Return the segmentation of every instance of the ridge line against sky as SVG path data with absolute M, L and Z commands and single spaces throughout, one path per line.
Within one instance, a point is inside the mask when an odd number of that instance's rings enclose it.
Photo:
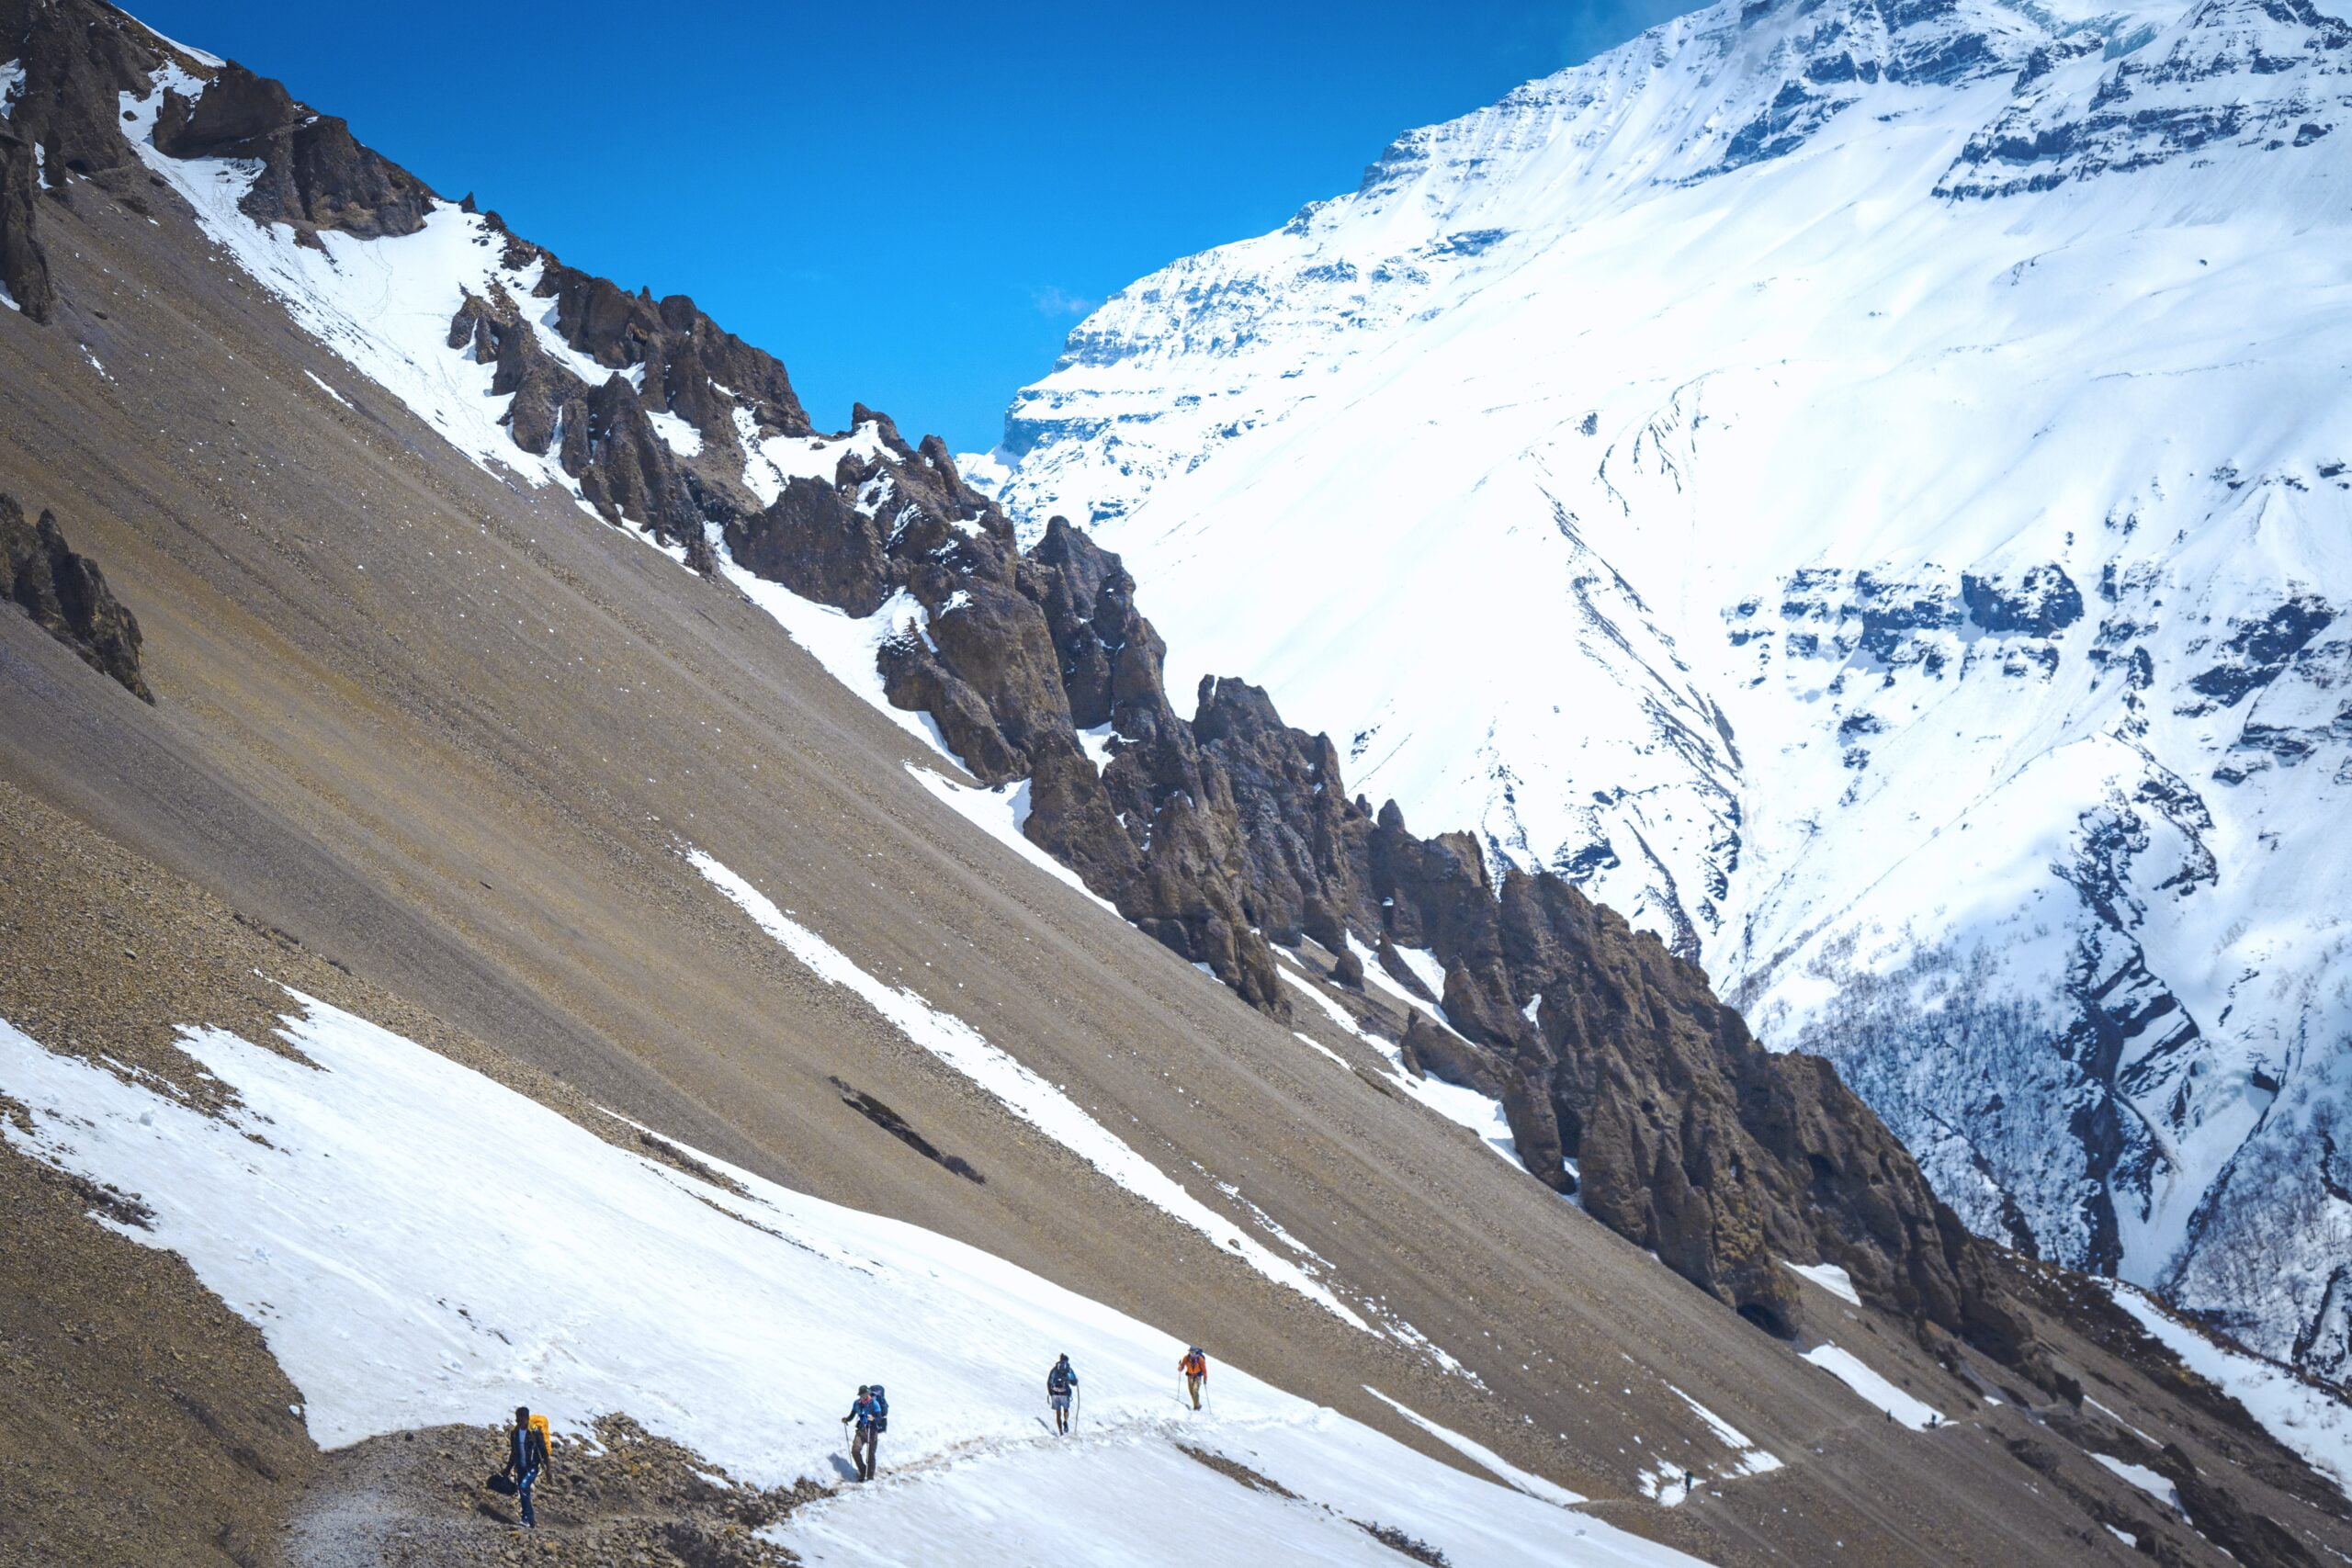
M 132 0 L 131 13 L 170 37 L 286 81 L 291 91 L 454 199 L 471 191 L 525 236 L 626 287 L 691 295 L 724 326 L 783 358 L 820 428 L 841 426 L 859 399 L 965 451 L 994 445 L 1012 393 L 1049 369 L 1069 328 L 1108 293 L 1182 255 L 1274 229 L 1306 201 L 1343 193 L 1397 133 L 1473 110 L 1689 7 L 1670 0 L 1462 0 L 1444 7 L 1377 0 L 1356 6 L 1254 6 L 1228 0 L 1125 16 L 1056 2 L 1008 11 L 917 3 L 885 12 L 726 1 L 662 14 L 611 0 L 464 6 L 452 0 L 319 7 L 278 0 Z

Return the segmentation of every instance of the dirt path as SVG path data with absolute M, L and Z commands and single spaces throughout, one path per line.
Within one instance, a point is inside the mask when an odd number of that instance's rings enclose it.
M 524 1531 L 514 1501 L 491 1493 L 482 1483 L 503 1456 L 503 1435 L 493 1427 L 442 1427 L 387 1435 L 329 1454 L 288 1525 L 286 1568 L 482 1568 L 525 1563 L 584 1568 L 776 1568 L 796 1560 L 753 1534 L 826 1490 L 813 1482 L 770 1491 L 736 1483 L 723 1471 L 679 1445 L 648 1435 L 625 1416 L 600 1420 L 594 1443 L 560 1438 L 549 1474 L 536 1489 L 537 1530 Z

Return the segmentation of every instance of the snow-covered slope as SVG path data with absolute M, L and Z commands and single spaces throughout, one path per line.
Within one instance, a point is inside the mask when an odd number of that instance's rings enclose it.
M 182 1253 L 206 1285 L 258 1327 L 303 1394 L 302 1419 L 326 1447 L 529 1402 L 576 1433 L 603 1413 L 624 1410 L 741 1480 L 767 1486 L 847 1470 L 839 1417 L 861 1381 L 893 1390 L 882 1486 L 810 1506 L 774 1529 L 808 1562 L 1034 1562 L 1040 1523 L 1006 1502 L 1049 1493 L 1059 1536 L 1091 1562 L 1205 1563 L 1250 1559 L 1379 1565 L 1395 1558 L 1371 1529 L 1402 1531 L 1460 1563 L 1677 1564 L 1694 1561 L 1574 1511 L 1575 1495 L 1504 1465 L 1484 1481 L 1229 1368 L 1215 1371 L 1210 1410 L 1185 1409 L 1173 1375 L 1183 1341 L 974 1248 L 906 1224 L 827 1203 L 696 1154 L 703 1179 L 606 1143 L 532 1100 L 349 1013 L 298 995 L 281 1034 L 299 1057 L 215 1030 L 185 1031 L 184 1046 L 238 1101 L 226 1116 L 209 1116 L 172 1091 L 47 1049 L 0 1020 L 0 1077 L 27 1115 L 0 1119 L 0 1139 L 124 1195 L 140 1223 L 101 1219 L 136 1241 Z M 1058 1443 L 1041 1418 L 1043 1374 L 1066 1351 L 1082 1371 L 1078 1438 Z M 1180 1445 L 1273 1478 L 1289 1496 L 1242 1489 Z
M 1169 640 L 1171 691 L 1210 671 L 1262 679 L 1290 718 L 1335 736 L 1355 788 L 1396 800 L 1423 829 L 1475 824 L 1493 857 L 1558 869 L 1704 962 L 1771 1043 L 1833 1055 L 1976 1229 L 2148 1285 L 2273 1354 L 2340 1377 L 2352 1364 L 2352 1172 L 2334 1127 L 2352 1071 L 2352 1003 L 2337 973 L 2352 861 L 2335 825 L 2352 781 L 2351 645 L 2337 624 L 2352 598 L 2352 329 L 2346 194 L 2352 174 L 2352 26 L 2301 0 L 2090 6 L 1753 3 L 1713 6 L 1388 150 L 1352 195 L 1306 208 L 1280 231 L 1183 260 L 1119 293 L 1078 329 L 1056 371 L 1015 399 L 1001 449 L 967 464 L 1034 527 L 1063 512 L 1125 555 Z

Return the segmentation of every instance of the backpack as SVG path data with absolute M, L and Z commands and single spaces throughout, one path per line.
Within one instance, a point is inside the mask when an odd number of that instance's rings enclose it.
M 1048 1393 L 1056 1394 L 1068 1393 L 1070 1390 L 1072 1373 L 1062 1364 L 1057 1364 L 1049 1371 L 1048 1383 Z
M 535 1414 L 529 1417 L 529 1426 L 537 1434 L 546 1452 L 551 1457 L 552 1451 L 550 1425 L 548 1417 L 543 1414 Z
M 878 1434 L 887 1430 L 888 1409 L 884 1389 L 879 1385 L 873 1385 L 868 1392 L 873 1409 L 872 1421 L 872 1430 Z

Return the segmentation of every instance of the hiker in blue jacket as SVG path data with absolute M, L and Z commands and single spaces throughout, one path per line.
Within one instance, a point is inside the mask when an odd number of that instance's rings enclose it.
M 1049 1372 L 1046 1382 L 1049 1404 L 1054 1413 L 1058 1435 L 1066 1435 L 1069 1427 L 1072 1399 L 1080 1380 L 1065 1352 Z
M 520 1507 L 521 1524 L 526 1528 L 536 1528 L 533 1502 L 533 1485 L 548 1465 L 550 1457 L 547 1439 L 541 1429 L 533 1424 L 528 1407 L 518 1406 L 514 1414 L 514 1424 L 509 1435 L 509 1452 L 505 1472 L 514 1481 Z
M 843 1423 L 855 1422 L 855 1432 L 851 1448 L 851 1457 L 861 1482 L 875 1479 L 879 1435 L 887 1429 L 888 1404 L 881 1385 L 860 1385 L 857 1397 Z

